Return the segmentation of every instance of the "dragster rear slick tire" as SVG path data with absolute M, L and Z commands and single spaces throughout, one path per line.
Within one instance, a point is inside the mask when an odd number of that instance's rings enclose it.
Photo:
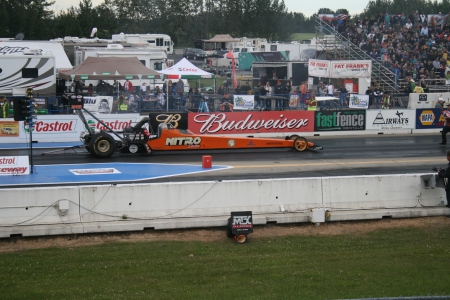
M 103 132 L 99 132 L 92 137 L 89 146 L 91 154 L 95 156 L 100 158 L 104 158 L 111 157 L 114 153 L 116 149 L 116 142 L 112 136 L 107 133 Z
M 293 149 L 299 152 L 301 152 L 305 151 L 308 147 L 308 143 L 306 139 L 307 138 L 301 137 L 296 137 L 293 143 Z

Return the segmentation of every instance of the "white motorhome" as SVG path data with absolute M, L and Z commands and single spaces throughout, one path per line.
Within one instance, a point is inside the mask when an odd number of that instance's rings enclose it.
M 25 96 L 27 88 L 32 88 L 35 95 L 44 96 L 54 96 L 56 92 L 56 60 L 54 55 L 50 54 L 41 55 L 39 52 L 31 50 L 24 50 L 24 52 L 20 54 L 6 54 L 0 55 L 0 94 L 11 96 Z
M 35 41 L 17 40 L 12 41 L 0 41 L 0 57 L 7 55 L 22 55 L 26 52 L 38 53 L 41 55 L 53 55 L 55 60 L 55 66 L 57 74 L 61 70 L 70 70 L 73 68 L 64 50 L 61 42 L 51 41 Z
M 162 50 L 171 55 L 174 52 L 173 47 L 173 43 L 170 36 L 165 34 L 153 34 L 149 33 L 145 34 L 127 34 L 121 33 L 112 35 L 112 41 L 121 41 L 135 44 L 144 43 L 142 42 L 148 43 L 149 47 Z
M 160 50 L 148 48 L 144 47 L 140 48 L 133 47 L 129 48 L 125 48 L 119 44 L 109 44 L 106 48 L 102 47 L 77 47 L 75 50 L 75 56 L 74 58 L 75 66 L 79 65 L 85 61 L 87 57 L 136 57 L 148 68 L 157 71 L 167 68 L 167 57 L 166 53 Z
M 50 40 L 50 41 L 54 41 L 62 43 L 64 50 L 70 61 L 75 66 L 75 48 L 80 47 L 94 47 L 105 48 L 109 46 L 107 45 L 114 44 L 120 44 L 125 48 L 129 48 L 137 45 L 134 44 L 120 41 L 113 41 L 110 39 L 100 39 L 96 37 L 92 38 L 83 38 L 68 36 L 63 38 L 59 38 Z M 149 43 L 140 43 L 138 47 L 145 47 Z

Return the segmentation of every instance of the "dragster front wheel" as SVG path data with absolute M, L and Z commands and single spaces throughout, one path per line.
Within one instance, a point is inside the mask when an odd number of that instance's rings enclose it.
M 89 146 L 91 154 L 95 156 L 100 158 L 104 158 L 111 157 L 114 153 L 116 149 L 116 142 L 112 136 L 107 133 L 103 132 L 99 132 L 92 137 Z
M 293 145 L 293 149 L 299 152 L 301 152 L 305 151 L 308 147 L 308 143 L 306 139 L 307 138 L 302 137 L 298 137 L 294 140 Z

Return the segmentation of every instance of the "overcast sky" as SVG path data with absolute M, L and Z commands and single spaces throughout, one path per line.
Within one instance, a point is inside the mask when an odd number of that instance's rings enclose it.
M 284 0 L 285 4 L 289 11 L 297 12 L 301 12 L 308 17 L 314 13 L 315 13 L 321 8 L 328 8 L 334 11 L 341 8 L 347 9 L 351 15 L 357 14 L 361 13 L 368 4 L 369 0 L 356 1 L 354 0 L 318 0 L 310 2 L 297 0 Z M 66 0 L 55 0 L 55 4 L 52 6 L 53 10 L 65 10 L 72 6 L 78 7 L 80 1 Z M 104 1 L 102 0 L 92 0 L 93 5 L 94 7 L 98 5 Z

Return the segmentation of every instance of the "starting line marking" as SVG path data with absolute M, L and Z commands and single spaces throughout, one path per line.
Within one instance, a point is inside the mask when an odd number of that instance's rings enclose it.
M 169 164 L 141 163 L 100 163 L 98 164 L 72 164 L 50 165 L 36 165 L 33 174 L 20 176 L 6 175 L 1 177 L 0 186 L 41 185 L 73 184 L 82 183 L 129 182 L 138 181 L 198 173 L 222 170 L 232 168 L 231 166 L 213 166 L 207 169 L 199 165 Z M 79 176 L 81 175 L 89 175 L 87 176 Z

